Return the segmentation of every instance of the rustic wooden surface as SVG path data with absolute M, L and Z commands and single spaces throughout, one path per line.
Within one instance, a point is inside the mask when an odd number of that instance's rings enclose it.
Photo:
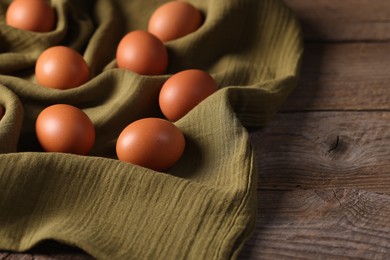
M 390 1 L 380 0 L 285 0 L 301 20 L 305 37 L 305 52 L 301 77 L 297 88 L 284 105 L 281 111 L 267 128 L 251 134 L 257 157 L 259 171 L 258 196 L 258 217 L 256 230 L 242 251 L 240 259 L 390 259 L 390 70 Z
M 258 217 L 256 230 L 243 249 L 240 259 L 346 259 L 390 259 L 390 0 L 284 0 L 296 13 L 302 24 L 305 37 L 305 50 L 301 78 L 296 90 L 287 101 L 268 128 L 251 132 L 251 137 L 256 153 L 259 171 L 258 196 Z M 0 259 L 89 259 L 82 251 L 49 243 L 26 254 L 0 253 Z

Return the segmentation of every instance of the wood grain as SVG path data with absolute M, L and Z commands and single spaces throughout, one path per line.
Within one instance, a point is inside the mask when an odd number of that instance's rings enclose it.
M 390 196 L 353 189 L 324 189 L 322 190 L 268 191 L 260 190 L 258 195 L 259 201 L 258 221 L 256 230 L 252 239 L 248 242 L 241 255 L 240 259 L 348 259 L 390 259 Z
M 299 84 L 282 108 L 282 111 L 302 111 L 325 110 L 390 110 L 390 75 L 389 71 L 390 65 L 390 43 L 377 43 L 325 44 L 307 44 L 306 43 Z
M 279 114 L 271 124 L 263 130 L 254 132 L 251 135 L 257 158 L 259 174 L 259 188 L 270 190 L 291 190 L 299 188 L 308 189 L 342 188 L 361 189 L 376 192 L 390 194 L 390 112 L 307 112 L 305 113 L 295 113 Z
M 296 14 L 300 19 L 305 37 L 305 39 L 313 41 L 390 41 L 390 2 L 385 0 L 318 0 L 314 1 L 302 0 L 283 0 Z

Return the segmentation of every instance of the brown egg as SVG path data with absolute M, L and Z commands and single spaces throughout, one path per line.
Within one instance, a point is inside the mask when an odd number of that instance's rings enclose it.
M 171 121 L 175 121 L 181 118 L 207 97 L 217 90 L 217 85 L 214 79 L 206 72 L 199 70 L 191 69 L 193 70 L 186 70 L 175 74 L 166 81 L 162 87 L 159 96 L 159 102 L 160 108 L 164 115 Z
M 48 152 L 57 152 L 78 154 L 83 155 L 87 155 L 94 144 L 95 138 L 95 132 L 93 124 L 87 115 L 83 111 L 76 107 L 65 104 L 56 104 L 58 105 L 53 105 L 46 108 L 40 113 L 36 121 L 36 134 L 39 142 L 44 150 Z
M 165 46 L 157 37 L 147 32 L 138 30 L 129 33 L 123 37 L 118 46 L 116 54 L 117 63 L 118 67 L 129 70 L 142 75 L 160 75 L 164 73 L 168 65 L 168 54 Z
M 48 32 L 53 30 L 55 25 L 56 19 L 56 15 L 54 10 L 47 1 L 43 0 L 14 0 L 9 6 L 6 13 L 6 24 L 19 29 L 37 32 Z
M 88 81 L 90 76 L 89 67 L 81 55 L 73 49 L 65 46 L 55 46 L 46 50 L 38 57 L 35 68 L 35 74 L 37 82 L 43 86 L 63 90 L 77 87 Z
M 5 113 L 5 108 L 4 110 L 3 106 L 0 105 L 0 121 L 2 119 Z
M 202 22 L 202 16 L 199 10 L 192 5 L 188 3 L 181 1 L 173 1 L 165 4 L 156 9 L 152 15 L 149 21 L 148 27 L 148 31 L 157 36 L 160 40 L 164 42 L 179 38 L 195 31 L 201 26 Z
M 119 160 L 148 168 L 153 170 L 160 171 L 166 170 L 175 164 L 183 154 L 185 146 L 185 139 L 180 129 L 170 122 L 166 120 L 158 118 L 145 118 L 134 122 L 127 126 L 121 133 L 117 141 L 116 150 Z

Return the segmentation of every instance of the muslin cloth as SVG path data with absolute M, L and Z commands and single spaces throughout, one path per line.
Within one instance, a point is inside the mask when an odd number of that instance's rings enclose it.
M 98 259 L 225 259 L 236 258 L 241 247 L 254 229 L 256 214 L 257 171 L 255 158 L 246 127 L 262 127 L 269 121 L 296 84 L 302 45 L 299 25 L 290 10 L 279 0 L 187 0 L 203 12 L 205 22 L 197 31 L 186 36 L 166 43 L 169 55 L 169 68 L 164 76 L 143 76 L 116 68 L 115 55 L 117 44 L 126 33 L 133 30 L 147 30 L 148 19 L 153 11 L 166 1 L 160 0 L 51 0 L 57 14 L 57 24 L 54 31 L 47 33 L 37 33 L 19 30 L 5 25 L 4 18 L 9 1 L 0 0 L 0 103 L 6 110 L 0 122 L 0 250 L 24 251 L 45 240 L 50 239 L 81 248 Z M 160 88 L 170 75 L 186 69 L 201 69 L 210 73 L 218 83 L 219 90 L 202 102 L 175 124 L 185 133 L 186 145 L 184 156 L 171 169 L 163 173 L 118 161 L 115 152 L 116 139 L 125 126 L 137 119 L 153 116 L 162 117 L 158 107 L 158 96 Z M 70 104 L 80 108 L 91 118 L 96 129 L 96 141 L 89 156 L 43 152 L 35 136 L 35 121 L 40 111 L 50 105 L 60 103 Z M 34 66 L 39 54 L 47 48 L 56 45 L 67 45 L 79 51 L 91 68 L 92 79 L 80 87 L 63 91 L 46 88 L 37 84 L 34 78 Z

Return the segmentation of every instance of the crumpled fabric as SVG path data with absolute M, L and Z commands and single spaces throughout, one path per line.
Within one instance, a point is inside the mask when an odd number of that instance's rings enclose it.
M 142 76 L 116 67 L 115 58 L 116 47 L 122 37 L 132 30 L 147 30 L 147 22 L 152 12 L 166 1 L 158 0 L 86 0 L 52 0 L 51 4 L 57 11 L 57 24 L 54 32 L 38 33 L 19 30 L 6 25 L 3 18 L 10 1 L 0 0 L 0 91 L 0 103 L 5 109 L 5 115 L 0 121 L 0 250 L 24 251 L 48 239 L 78 247 L 99 259 L 235 259 L 254 228 L 256 217 L 256 200 L 257 178 L 256 159 L 248 137 L 247 127 L 262 127 L 267 124 L 296 84 L 302 50 L 300 27 L 291 11 L 279 0 L 187 0 L 203 12 L 204 24 L 194 33 L 166 43 L 169 56 L 169 66 L 166 74 L 157 76 Z M 116 160 L 115 144 L 120 132 L 130 123 L 144 117 L 163 117 L 157 105 L 159 90 L 170 75 L 186 69 L 201 69 L 211 73 L 220 88 L 176 123 L 186 137 L 186 150 L 179 162 L 165 172 L 158 172 Z M 35 122 L 38 115 L 45 107 L 60 103 L 70 104 L 80 108 L 91 118 L 96 130 L 96 143 L 88 156 L 44 152 L 40 147 L 35 134 Z M 43 87 L 35 82 L 34 67 L 39 54 L 49 47 L 57 45 L 69 46 L 80 52 L 90 67 L 92 78 L 82 86 L 67 90 L 56 90 Z

